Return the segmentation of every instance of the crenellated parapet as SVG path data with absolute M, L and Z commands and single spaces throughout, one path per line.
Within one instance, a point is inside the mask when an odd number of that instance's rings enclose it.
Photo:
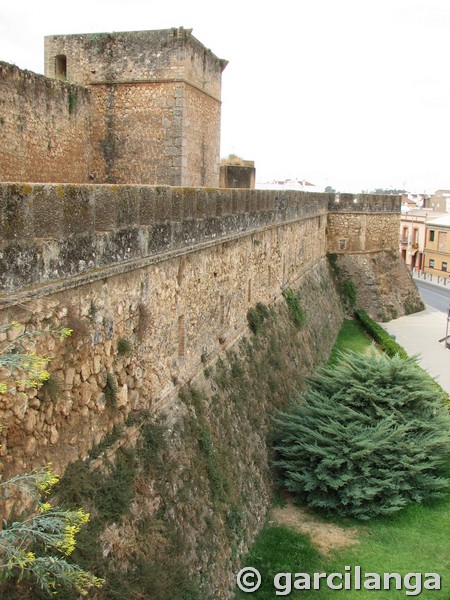
M 47 286 L 72 286 L 104 277 L 109 273 L 121 273 L 172 256 L 176 256 L 256 233 L 265 229 L 286 226 L 293 222 L 315 219 L 318 259 L 327 251 L 339 250 L 340 240 L 345 239 L 345 247 L 340 251 L 370 251 L 396 247 L 396 241 L 386 232 L 398 231 L 398 214 L 396 200 L 389 197 L 341 195 L 338 203 L 334 195 L 289 191 L 240 190 L 201 188 L 156 187 L 152 186 L 3 184 L 0 188 L 1 210 L 0 282 L 3 302 L 8 302 L 8 294 L 21 292 L 44 294 Z
M 339 254 L 351 254 L 395 250 L 398 246 L 398 232 L 401 201 L 400 196 L 367 194 L 332 194 L 329 199 L 328 208 L 327 244 L 328 252 Z

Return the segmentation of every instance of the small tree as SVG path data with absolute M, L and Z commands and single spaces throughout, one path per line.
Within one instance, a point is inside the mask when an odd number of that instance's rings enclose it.
M 391 358 L 373 353 L 369 356 L 349 352 L 342 356 L 337 366 L 320 368 L 311 380 L 311 386 L 288 411 L 280 413 L 276 420 L 279 430 L 276 448 L 285 486 L 309 506 L 332 510 L 341 515 L 365 519 L 381 514 L 389 514 L 399 510 L 409 503 L 422 501 L 440 496 L 447 487 L 446 464 L 450 449 L 450 417 L 442 396 L 426 373 L 417 367 L 415 359 L 402 360 L 397 356 Z

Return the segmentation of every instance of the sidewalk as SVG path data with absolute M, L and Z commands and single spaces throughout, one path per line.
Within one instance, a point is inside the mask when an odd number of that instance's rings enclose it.
M 427 273 L 419 272 L 414 269 L 413 268 L 410 272 L 412 276 L 413 280 L 417 280 L 424 281 L 427 283 L 435 285 L 445 289 L 450 289 L 450 276 L 445 277 L 436 275 L 432 275 Z
M 444 338 L 446 333 L 447 315 L 428 306 L 424 311 L 396 319 L 389 322 L 380 324 L 388 333 L 395 336 L 397 342 L 404 347 L 409 355 L 419 355 L 418 362 L 432 377 L 436 379 L 444 390 L 450 394 L 450 349 L 445 349 L 445 343 L 437 341 Z

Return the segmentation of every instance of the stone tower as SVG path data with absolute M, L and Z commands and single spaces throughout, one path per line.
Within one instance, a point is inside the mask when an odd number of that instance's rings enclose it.
M 93 106 L 91 140 L 90 175 L 92 182 L 158 184 L 219 187 L 219 171 L 221 88 L 221 74 L 227 62 L 218 58 L 192 35 L 190 29 L 176 28 L 167 30 L 46 36 L 45 41 L 45 76 L 63 80 L 90 88 Z

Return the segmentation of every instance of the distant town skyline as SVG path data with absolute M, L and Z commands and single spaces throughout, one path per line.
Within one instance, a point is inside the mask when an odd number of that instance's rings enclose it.
M 232 153 L 255 162 L 257 181 L 304 179 L 320 187 L 331 186 L 337 190 L 357 192 L 379 188 L 396 188 L 418 193 L 450 188 L 450 121 L 447 116 L 450 100 L 450 80 L 447 76 L 447 36 L 450 26 L 450 4 L 445 0 L 282 0 L 273 9 L 251 0 L 244 3 L 231 0 L 225 5 L 197 0 L 188 3 L 177 0 L 164 4 L 143 0 L 129 0 L 125 5 L 117 0 L 80 1 L 68 11 L 57 0 L 45 0 L 38 3 L 25 0 L 0 7 L 0 59 L 36 72 L 43 72 L 43 37 L 53 34 L 159 29 L 182 26 L 193 29 L 193 34 L 216 55 L 230 61 L 223 74 L 221 156 L 225 157 Z

